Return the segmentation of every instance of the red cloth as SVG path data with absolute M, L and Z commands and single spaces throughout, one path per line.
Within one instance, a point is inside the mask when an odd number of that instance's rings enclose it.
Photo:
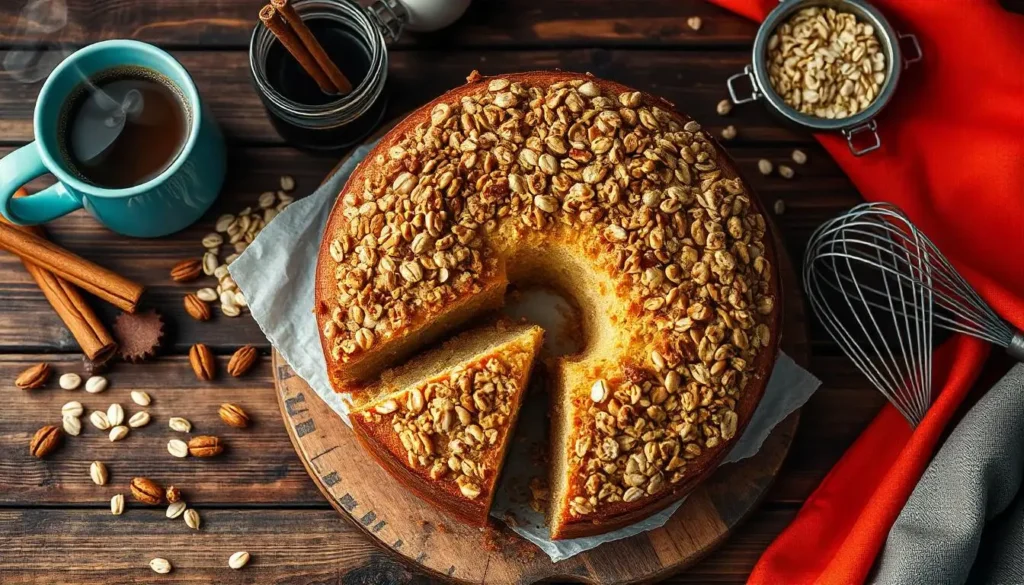
M 925 58 L 905 71 L 895 97 L 878 119 L 883 148 L 859 158 L 851 155 L 843 137 L 830 134 L 817 137 L 868 201 L 890 201 L 902 207 L 994 308 L 1019 328 L 1024 330 L 1024 17 L 1004 11 L 995 0 L 872 0 L 899 31 L 917 34 Z M 860 436 L 806 502 L 793 522 L 764 553 L 748 582 L 769 585 L 830 584 L 845 585 L 864 582 L 894 522 L 934 452 L 942 432 L 977 377 L 990 350 L 985 343 L 958 335 L 941 347 L 935 355 L 934 387 L 942 392 L 920 426 L 912 430 L 892 406 L 887 406 Z M 710 0 L 758 21 L 779 3 L 775 0 Z

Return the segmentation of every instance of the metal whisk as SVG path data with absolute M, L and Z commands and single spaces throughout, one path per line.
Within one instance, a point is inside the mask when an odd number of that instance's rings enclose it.
M 913 426 L 919 424 L 932 401 L 931 371 L 934 327 L 971 335 L 1004 347 L 1015 358 L 1024 362 L 1024 335 L 996 314 L 932 243 L 897 206 L 884 203 L 862 204 L 819 227 L 812 235 L 806 253 L 803 280 L 813 310 L 845 353 Z

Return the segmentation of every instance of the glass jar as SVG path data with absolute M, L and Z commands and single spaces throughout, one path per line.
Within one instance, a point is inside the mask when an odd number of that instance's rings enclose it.
M 324 95 L 269 29 L 258 23 L 250 39 L 249 60 L 253 82 L 270 119 L 278 134 L 293 146 L 315 150 L 335 150 L 356 144 L 368 135 L 382 119 L 387 105 L 386 84 L 389 60 L 386 42 L 399 38 L 406 14 L 396 0 L 381 0 L 366 8 L 350 0 L 299 0 L 291 4 L 331 58 L 355 86 L 349 94 L 338 96 Z

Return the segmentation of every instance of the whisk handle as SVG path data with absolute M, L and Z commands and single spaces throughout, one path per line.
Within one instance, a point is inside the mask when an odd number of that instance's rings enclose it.
M 1014 335 L 1007 347 L 1007 353 L 1012 357 L 1021 362 L 1024 362 L 1024 332 L 1018 331 Z

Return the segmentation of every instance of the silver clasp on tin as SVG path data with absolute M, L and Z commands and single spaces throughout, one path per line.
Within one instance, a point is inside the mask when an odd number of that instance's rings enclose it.
M 896 32 L 880 12 L 864 0 L 783 0 L 768 15 L 760 27 L 754 40 L 751 63 L 745 66 L 743 71 L 728 77 L 726 84 L 731 101 L 736 105 L 762 100 L 778 115 L 792 123 L 815 132 L 829 131 L 842 133 L 852 154 L 860 156 L 879 149 L 882 143 L 875 117 L 889 102 L 894 94 L 901 72 L 909 66 L 922 60 L 923 53 L 916 35 Z M 769 80 L 767 57 L 768 42 L 776 27 L 798 10 L 814 6 L 829 6 L 852 13 L 860 20 L 871 24 L 877 32 L 881 48 L 884 52 L 888 63 L 886 81 L 873 101 L 863 110 L 847 118 L 831 119 L 804 114 L 791 107 L 776 93 Z M 738 83 L 744 79 L 748 80 L 750 87 L 749 93 L 741 93 Z M 901 45 L 905 42 L 909 45 L 905 54 Z

